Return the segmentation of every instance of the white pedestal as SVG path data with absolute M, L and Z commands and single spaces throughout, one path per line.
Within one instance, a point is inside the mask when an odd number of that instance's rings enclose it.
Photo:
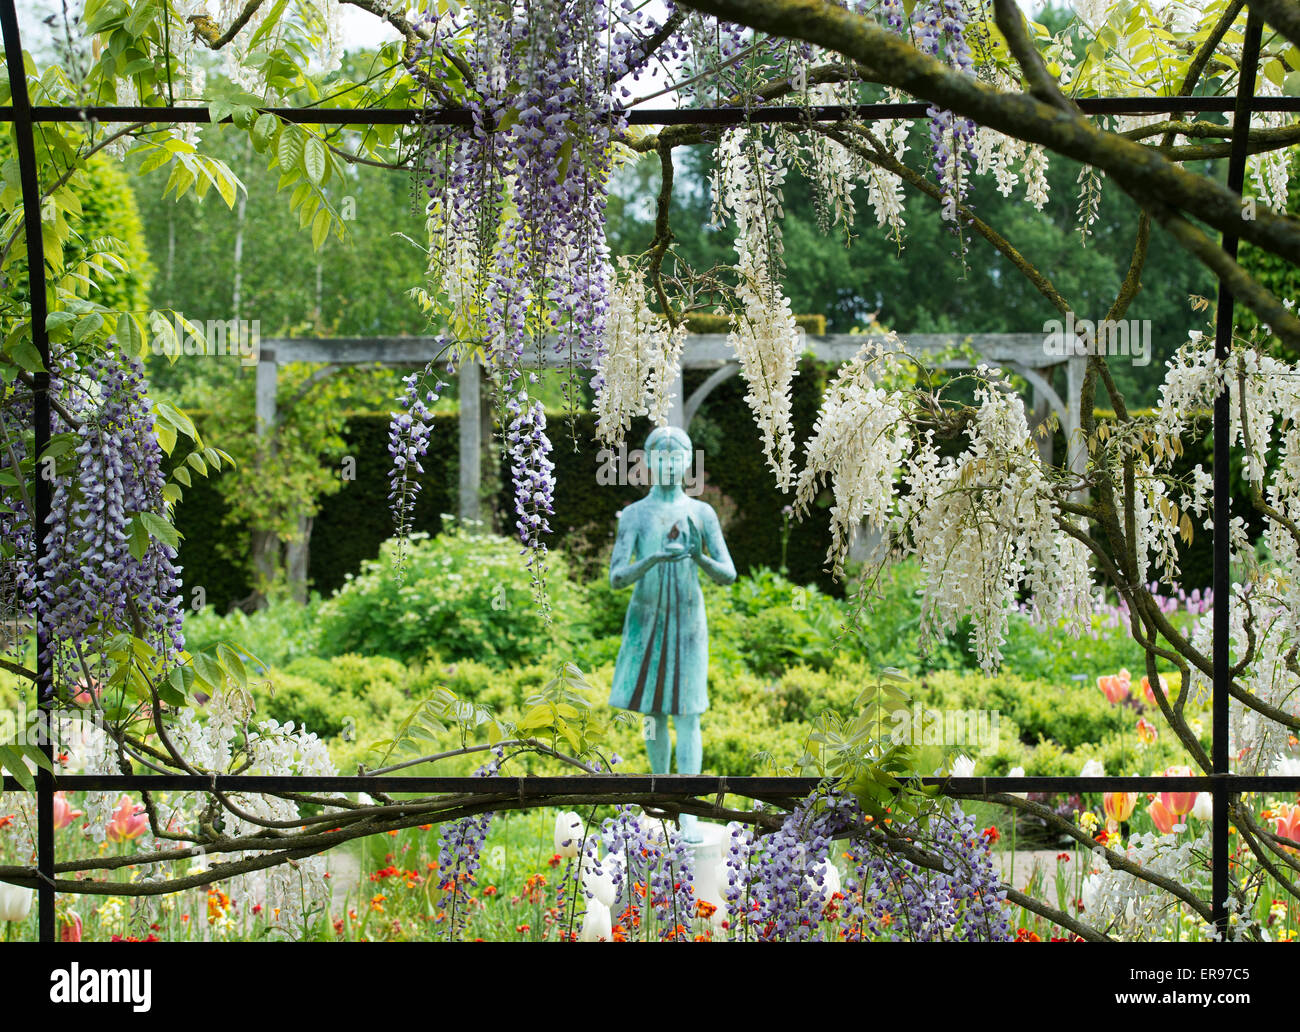
M 729 837 L 728 829 L 723 825 L 699 822 L 696 826 L 703 840 L 699 842 L 687 842 L 693 853 L 695 878 L 694 882 L 695 896 L 716 906 L 720 912 L 725 912 L 725 895 L 727 884 L 724 863 Z

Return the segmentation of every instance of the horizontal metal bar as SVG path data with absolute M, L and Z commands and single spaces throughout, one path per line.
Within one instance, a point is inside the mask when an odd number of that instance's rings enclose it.
M 179 775 L 163 775 L 55 775 L 55 789 L 69 791 L 102 791 L 122 788 L 175 791 L 276 792 L 334 791 L 339 792 L 408 792 L 530 796 L 549 795 L 595 795 L 632 792 L 692 796 L 723 792 L 756 796 L 807 795 L 820 783 L 814 778 L 782 777 L 725 777 L 702 775 L 611 775 L 454 777 L 348 776 Z M 3 780 L 3 791 L 22 790 L 8 775 Z
M 630 125 L 735 125 L 749 122 L 770 123 L 895 118 L 925 118 L 931 106 L 927 101 L 852 105 L 724 107 L 675 109 L 661 108 L 630 108 L 625 114 Z M 299 108 L 261 108 L 286 121 L 307 125 L 472 125 L 471 112 L 463 109 Z M 108 123 L 212 123 L 207 106 L 101 106 L 39 105 L 32 108 L 34 122 L 79 122 L 91 120 Z M 1137 114 L 1227 112 L 1233 110 L 1233 97 L 1101 97 L 1077 99 L 1076 103 L 1084 114 Z M 1300 97 L 1254 97 L 1252 110 L 1290 112 L 1300 111 Z M 13 107 L 0 105 L 0 123 L 14 120 Z M 219 121 L 231 122 L 228 116 Z
M 805 795 L 816 789 L 820 781 L 806 777 L 679 775 L 598 775 L 494 777 L 359 776 L 165 775 L 59 775 L 55 776 L 55 790 L 72 791 L 138 790 L 252 792 L 405 792 L 532 796 L 553 795 L 599 795 L 630 792 L 683 796 L 698 796 L 722 792 L 744 796 Z M 1209 791 L 1218 781 L 1226 784 L 1230 792 L 1300 792 L 1300 776 L 1226 775 L 1080 777 L 1076 776 L 968 777 L 922 777 L 916 783 L 942 786 L 949 794 L 982 795 L 1011 792 Z M 0 791 L 24 791 L 12 777 L 4 777 Z

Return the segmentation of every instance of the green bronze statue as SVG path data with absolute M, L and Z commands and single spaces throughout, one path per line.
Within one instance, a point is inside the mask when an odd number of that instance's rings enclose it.
M 660 426 L 647 437 L 645 455 L 652 485 L 647 496 L 622 510 L 610 566 L 610 583 L 616 590 L 634 584 L 613 677 L 610 705 L 645 714 L 645 741 L 652 770 L 658 774 L 670 773 L 672 747 L 667 719 L 671 714 L 676 725 L 678 774 L 699 774 L 702 754 L 700 716 L 707 708 L 708 641 L 706 615 L 697 567 L 718 584 L 730 584 L 737 576 L 715 512 L 707 503 L 687 496 L 682 486 L 693 457 L 692 443 L 683 429 Z M 682 828 L 688 840 L 699 841 L 694 815 L 682 814 Z

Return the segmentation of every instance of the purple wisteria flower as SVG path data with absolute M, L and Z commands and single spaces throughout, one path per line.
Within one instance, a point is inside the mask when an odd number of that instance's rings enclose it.
M 46 551 L 39 570 L 34 563 L 34 537 L 26 493 L 19 485 L 0 487 L 0 503 L 9 510 L 3 517 L 3 535 L 15 551 L 17 592 L 50 631 L 47 646 L 56 663 L 56 680 L 78 677 L 76 649 L 89 661 L 101 654 L 115 634 L 136 633 L 167 662 L 176 660 L 184 647 L 177 549 L 153 535 L 140 539 L 140 513 L 166 520 L 163 461 L 140 362 L 110 353 L 96 357 L 81 371 L 71 357 L 56 362 L 50 386 L 75 425 L 57 411 L 52 418 L 52 433 L 73 437 L 71 473 L 52 468 L 51 507 L 44 532 Z M 31 419 L 30 400 L 6 399 L 5 428 L 12 457 L 21 461 L 28 451 L 25 437 L 12 431 Z M 137 540 L 136 555 L 131 548 L 133 531 Z

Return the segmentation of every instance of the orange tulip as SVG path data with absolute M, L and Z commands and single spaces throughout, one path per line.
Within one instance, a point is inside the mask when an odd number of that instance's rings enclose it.
M 1103 794 L 1104 811 L 1108 819 L 1118 824 L 1128 820 L 1134 811 L 1137 800 L 1137 794 L 1132 792 L 1112 792 Z
M 1137 725 L 1137 735 L 1140 742 L 1148 745 L 1154 742 L 1158 735 L 1158 731 L 1155 725 L 1151 723 L 1144 718 L 1139 718 Z
M 1160 834 L 1171 834 L 1178 821 L 1176 816 L 1163 804 L 1160 798 L 1152 799 L 1148 806 L 1148 813 Z
M 1113 704 L 1121 702 L 1129 693 L 1129 683 L 1116 675 L 1107 675 L 1097 679 L 1098 685 L 1108 701 Z
M 1190 812 L 1195 804 L 1197 792 L 1193 791 L 1186 792 L 1159 792 L 1159 798 L 1161 802 L 1170 813 L 1181 816 Z M 1189 777 L 1193 775 L 1189 766 L 1174 766 L 1166 769 L 1161 776 L 1171 777 L 1176 776 Z

